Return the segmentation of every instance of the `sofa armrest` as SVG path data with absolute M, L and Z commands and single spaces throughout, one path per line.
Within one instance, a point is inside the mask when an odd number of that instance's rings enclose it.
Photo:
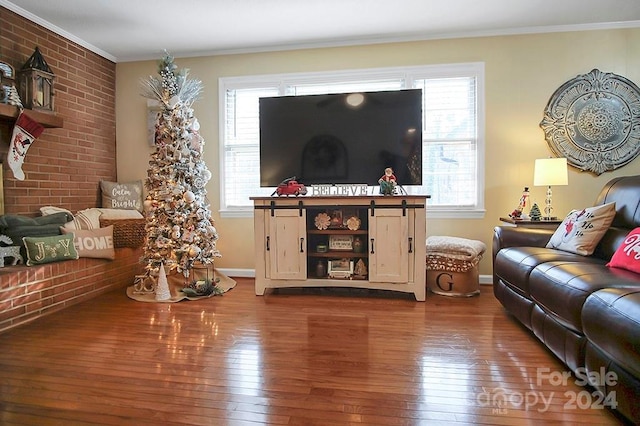
M 545 247 L 556 229 L 540 228 L 532 228 L 508 226 L 496 226 L 494 229 L 492 252 L 492 256 L 494 261 L 497 254 L 502 248 L 523 246 L 534 247 Z

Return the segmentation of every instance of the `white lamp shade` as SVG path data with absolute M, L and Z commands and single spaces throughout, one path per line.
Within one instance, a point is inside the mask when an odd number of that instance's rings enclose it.
M 547 158 L 545 159 L 536 159 L 534 169 L 534 186 L 547 186 L 568 185 L 568 177 L 567 162 L 566 158 Z

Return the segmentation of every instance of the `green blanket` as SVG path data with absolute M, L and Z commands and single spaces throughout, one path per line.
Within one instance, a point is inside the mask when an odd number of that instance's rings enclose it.
M 17 246 L 21 246 L 21 255 L 26 256 L 22 238 L 26 236 L 31 237 L 61 235 L 60 227 L 74 218 L 66 212 L 61 212 L 53 214 L 39 217 L 30 217 L 19 215 L 13 215 L 9 214 L 0 216 L 0 234 L 8 236 L 13 241 L 13 245 Z

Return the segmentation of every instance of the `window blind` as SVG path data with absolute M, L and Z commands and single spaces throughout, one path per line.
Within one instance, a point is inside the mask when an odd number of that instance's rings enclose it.
M 475 77 L 419 79 L 414 81 L 414 87 L 423 89 L 423 184 L 420 190 L 431 195 L 431 204 L 435 206 L 454 206 L 458 207 L 473 206 L 477 203 L 477 140 L 476 81 Z

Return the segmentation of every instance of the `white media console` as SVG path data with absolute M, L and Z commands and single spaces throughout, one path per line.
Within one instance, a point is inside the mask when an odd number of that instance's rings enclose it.
M 263 295 L 266 289 L 292 287 L 349 287 L 388 290 L 413 293 L 417 301 L 424 301 L 426 296 L 425 280 L 426 238 L 426 196 L 403 195 L 383 196 L 358 195 L 352 196 L 260 197 L 253 197 L 256 265 L 255 290 L 257 295 Z

